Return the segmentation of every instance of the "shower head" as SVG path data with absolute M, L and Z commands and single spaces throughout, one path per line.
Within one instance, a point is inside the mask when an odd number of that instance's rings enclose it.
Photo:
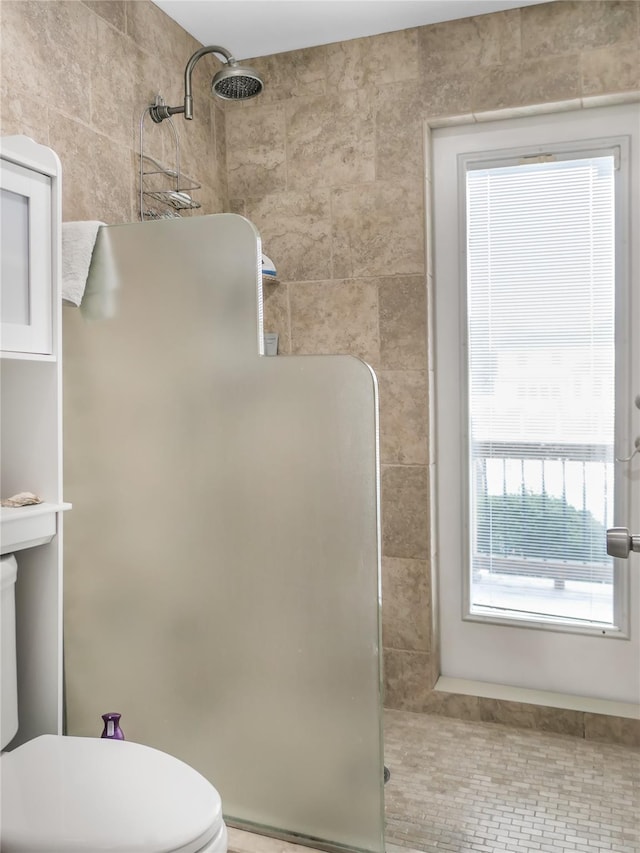
M 245 66 L 240 66 L 228 50 L 220 46 L 211 45 L 200 49 L 193 54 L 189 60 L 185 69 L 184 80 L 184 104 L 177 107 L 169 107 L 163 104 L 155 104 L 149 108 L 150 114 L 154 122 L 159 123 L 175 114 L 183 113 L 186 120 L 193 120 L 193 100 L 191 82 L 192 73 L 196 64 L 202 56 L 213 53 L 223 55 L 225 62 L 224 67 L 215 74 L 212 81 L 212 94 L 227 100 L 247 100 L 260 94 L 264 87 L 264 83 L 256 71 Z
M 246 66 L 241 66 L 234 60 L 229 60 L 222 69 L 217 72 L 213 78 L 211 88 L 212 94 L 226 100 L 245 100 L 255 97 L 261 93 L 264 87 L 263 81 L 256 71 Z

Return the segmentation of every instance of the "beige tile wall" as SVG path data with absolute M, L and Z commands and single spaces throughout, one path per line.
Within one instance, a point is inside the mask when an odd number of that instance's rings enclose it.
M 227 115 L 228 183 L 233 210 L 247 214 L 261 230 L 266 251 L 278 267 L 281 284 L 270 286 L 265 305 L 265 328 L 279 332 L 282 353 L 349 353 L 365 359 L 376 369 L 380 384 L 383 542 L 383 632 L 387 707 L 416 711 L 435 711 L 478 719 L 480 700 L 468 696 L 441 708 L 440 694 L 430 693 L 439 671 L 433 601 L 430 484 L 433 456 L 428 429 L 429 380 L 427 286 L 425 251 L 423 131 L 424 120 L 640 89 L 640 19 L 638 2 L 556 2 L 257 59 L 251 63 L 263 72 L 267 86 L 264 96 Z M 564 731 L 583 731 L 582 721 L 560 712 L 551 724 L 544 709 L 538 714 L 497 704 L 483 707 L 483 719 L 508 719 Z
M 268 86 L 261 99 L 223 109 L 205 95 L 214 58 L 203 59 L 194 72 L 195 121 L 176 120 L 184 151 L 184 169 L 202 180 L 202 213 L 229 210 L 245 214 L 260 227 L 266 250 L 278 266 L 281 283 L 265 289 L 266 329 L 279 332 L 282 353 L 352 353 L 374 365 L 380 381 L 383 524 L 383 619 L 387 706 L 412 710 L 437 710 L 431 688 L 438 674 L 438 646 L 433 599 L 430 487 L 433 453 L 428 427 L 430 376 L 425 256 L 423 125 L 425 119 L 640 89 L 640 15 L 638 2 L 577 1 L 540 5 L 262 58 L 252 63 L 263 72 Z M 4 0 L 0 3 L 1 133 L 25 133 L 58 151 L 64 168 L 64 219 L 100 219 L 112 223 L 137 220 L 137 127 L 140 112 L 159 90 L 169 103 L 181 103 L 184 65 L 199 44 L 147 0 Z M 165 159 L 171 154 L 161 127 L 148 135 L 152 153 Z
M 138 124 L 141 113 L 159 91 L 171 105 L 182 103 L 184 69 L 189 57 L 201 45 L 148 0 L 2 0 L 0 7 L 0 134 L 26 134 L 43 144 L 50 145 L 60 156 L 63 169 L 63 220 L 96 219 L 113 224 L 138 220 Z M 203 188 L 193 195 L 202 203 L 202 213 L 220 212 L 227 207 L 224 112 L 208 96 L 210 76 L 218 61 L 206 56 L 194 71 L 195 120 L 187 123 L 179 116 L 174 120 L 181 139 L 183 170 L 199 179 Z M 172 160 L 173 152 L 169 128 L 146 122 L 150 153 L 164 160 Z
M 535 704 L 528 702 L 514 701 L 451 693 L 435 690 L 430 693 L 425 701 L 424 711 L 441 716 L 480 722 L 499 723 L 510 727 L 570 735 L 587 740 L 619 744 L 634 747 L 640 747 L 640 718 L 622 717 Z

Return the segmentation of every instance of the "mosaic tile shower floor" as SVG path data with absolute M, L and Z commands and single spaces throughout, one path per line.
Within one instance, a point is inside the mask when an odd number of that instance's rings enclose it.
M 640 750 L 622 746 L 596 743 L 569 736 L 516 729 L 492 723 L 479 723 L 397 711 L 385 711 L 385 762 L 391 769 L 391 778 L 385 787 L 387 853 L 406 853 L 406 848 L 429 853 L 612 853 L 640 853 Z

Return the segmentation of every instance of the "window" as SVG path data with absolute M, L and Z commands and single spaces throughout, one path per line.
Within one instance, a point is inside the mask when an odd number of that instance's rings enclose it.
M 467 160 L 465 164 L 468 469 L 470 613 L 610 626 L 614 624 L 613 561 L 606 554 L 605 533 L 613 523 L 615 344 L 615 172 L 620 152 L 614 148 L 592 152 L 567 152 L 489 162 Z

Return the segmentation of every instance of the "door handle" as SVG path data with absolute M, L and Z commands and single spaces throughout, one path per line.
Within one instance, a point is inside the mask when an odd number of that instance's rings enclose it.
M 621 558 L 627 558 L 630 552 L 640 552 L 640 535 L 636 535 L 630 534 L 628 528 L 616 527 L 607 530 L 606 540 L 607 542 L 607 554 L 614 557 Z
M 640 453 L 640 435 L 635 438 L 634 444 L 634 448 L 630 455 L 626 457 L 620 458 L 622 457 L 615 457 L 617 462 L 621 462 L 625 463 L 632 460 L 636 454 Z

